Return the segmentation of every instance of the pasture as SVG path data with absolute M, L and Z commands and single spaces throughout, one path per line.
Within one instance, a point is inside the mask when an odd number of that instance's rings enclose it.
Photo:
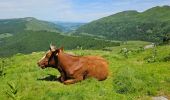
M 6 100 L 10 99 L 19 100 L 17 99 L 26 100 L 149 100 L 156 96 L 163 96 L 170 99 L 170 45 L 159 46 L 145 50 L 142 49 L 142 47 L 150 43 L 146 42 L 136 41 L 130 41 L 117 47 L 110 47 L 103 50 L 76 50 L 64 51 L 67 52 L 72 52 L 76 54 L 81 56 L 90 55 L 99 55 L 103 57 L 108 60 L 109 64 L 109 76 L 106 80 L 102 81 L 98 81 L 94 79 L 90 78 L 75 84 L 69 85 L 65 85 L 57 81 L 56 82 L 56 77 L 59 77 L 59 73 L 56 69 L 48 68 L 44 70 L 37 66 L 37 62 L 46 52 L 35 52 L 26 55 L 22 54 L 17 54 L 11 57 L 7 58 L 0 58 L 0 100 Z M 125 52 L 121 52 L 122 48 L 125 48 L 129 51 Z

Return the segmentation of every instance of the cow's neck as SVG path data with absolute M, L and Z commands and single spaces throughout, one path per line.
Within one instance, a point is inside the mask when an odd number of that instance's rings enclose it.
M 62 52 L 60 54 L 59 52 L 58 58 L 60 66 L 65 69 L 68 69 L 69 66 L 73 66 L 71 65 L 74 64 L 73 62 L 77 61 L 77 57 L 72 56 Z

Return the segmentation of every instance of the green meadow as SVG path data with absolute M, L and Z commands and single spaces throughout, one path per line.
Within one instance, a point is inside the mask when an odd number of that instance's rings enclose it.
M 102 50 L 77 50 L 79 49 L 69 51 L 65 50 L 65 52 L 72 52 L 76 54 L 81 56 L 90 55 L 98 55 L 103 57 L 108 60 L 109 64 L 109 76 L 106 80 L 102 81 L 98 81 L 92 78 L 87 79 L 78 83 L 70 85 L 65 85 L 57 81 L 55 77 L 59 77 L 59 72 L 55 69 L 50 68 L 42 69 L 36 65 L 37 61 L 46 53 L 44 52 L 34 52 L 30 54 L 17 54 L 11 57 L 5 58 L 0 58 L 0 100 L 62 100 L 150 100 L 156 96 L 163 96 L 170 99 L 170 45 L 157 46 L 146 50 L 143 49 L 144 46 L 151 43 L 139 41 L 128 41 L 130 42 L 123 43 L 119 46 L 106 48 Z M 122 51 L 122 48 L 126 48 L 126 51 Z

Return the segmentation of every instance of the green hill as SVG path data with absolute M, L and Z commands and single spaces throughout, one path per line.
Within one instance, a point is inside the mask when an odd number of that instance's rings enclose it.
M 5 56 L 9 56 L 18 53 L 30 53 L 36 51 L 43 51 L 48 49 L 49 45 L 51 42 L 57 45 L 58 46 L 63 46 L 67 49 L 83 48 L 84 49 L 100 49 L 104 48 L 108 46 L 116 46 L 120 44 L 117 42 L 108 41 L 104 40 L 94 39 L 91 37 L 86 36 L 82 37 L 78 36 L 71 36 L 61 35 L 60 31 L 59 33 L 61 27 L 49 22 L 39 20 L 31 17 L 28 17 L 26 18 L 0 20 L 0 57 Z
M 160 7 L 158 6 L 147 10 L 143 12 L 131 11 L 125 11 L 106 17 L 100 19 L 84 25 L 77 29 L 75 33 L 80 35 L 83 34 L 90 34 L 98 36 L 103 36 L 107 38 L 107 39 L 120 40 L 143 40 L 157 42 L 161 42 L 165 39 L 170 39 L 170 6 L 164 6 Z
M 60 30 L 57 25 L 54 24 L 49 22 L 40 20 L 30 17 L 27 17 L 25 18 L 8 19 L 0 19 L 0 34 L 8 33 L 12 34 L 20 32 L 27 30 L 38 31 L 44 30 L 45 31 L 55 32 L 60 31 Z
M 78 48 L 87 49 L 101 49 L 107 47 L 117 46 L 121 44 L 119 42 L 115 42 L 104 40 L 94 39 L 91 37 L 84 36 L 84 37 L 71 36 L 59 35 L 61 34 L 56 32 L 38 31 L 26 31 L 24 32 L 18 33 L 11 37 L 5 38 L 0 44 L 1 44 L 0 51 L 0 56 L 7 56 L 12 55 L 18 53 L 29 53 L 37 51 L 43 51 L 48 49 L 50 43 L 53 43 L 57 45 L 55 46 L 64 46 L 65 49 L 74 49 Z

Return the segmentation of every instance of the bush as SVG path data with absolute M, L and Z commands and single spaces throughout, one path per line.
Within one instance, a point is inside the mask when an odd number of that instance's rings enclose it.
M 143 58 L 145 59 L 143 60 L 145 60 L 149 63 L 153 63 L 157 61 L 157 57 L 158 53 L 156 48 L 154 47 L 152 50 L 151 54 L 153 55 Z
M 161 61 L 166 62 L 170 61 L 170 54 L 168 55 L 167 55 L 160 60 Z
M 128 58 L 128 56 L 129 50 L 126 48 L 122 48 L 120 51 L 121 55 L 122 53 L 124 57 L 127 58 Z

